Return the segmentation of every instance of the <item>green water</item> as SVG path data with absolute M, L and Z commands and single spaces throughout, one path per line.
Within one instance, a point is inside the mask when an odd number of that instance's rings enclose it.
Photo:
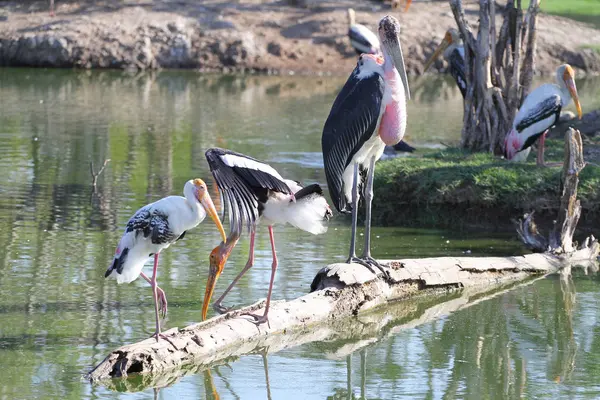
M 596 276 L 577 276 L 569 286 L 556 279 L 545 279 L 436 318 L 428 317 L 438 302 L 454 304 L 460 297 L 408 302 L 379 330 L 363 335 L 314 342 L 268 355 L 268 386 L 262 354 L 248 355 L 205 371 L 193 371 L 180 379 L 166 378 L 158 386 L 170 385 L 157 392 L 134 383 L 94 387 L 81 378 L 113 348 L 148 337 L 155 330 L 151 291 L 143 280 L 119 286 L 103 277 L 128 218 L 139 206 L 170 194 L 179 194 L 186 179 L 201 177 L 214 187 L 204 159 L 204 150 L 211 146 L 228 147 L 270 162 L 287 177 L 307 183 L 324 182 L 319 133 L 343 78 L 204 76 L 189 72 L 167 72 L 134 76 L 116 72 L 91 73 L 85 72 L 1 69 L 0 74 L 0 352 L 0 399 L 111 398 L 219 398 L 223 399 L 430 398 L 575 397 L 600 397 L 597 361 L 600 351 L 594 335 L 598 329 L 598 281 Z M 219 241 L 215 227 L 207 220 L 162 254 L 158 280 L 170 300 L 166 328 L 199 321 L 209 252 Z M 350 234 L 346 218 L 333 218 L 328 235 L 314 236 L 287 227 L 275 227 L 280 267 L 274 284 L 274 299 L 291 299 L 307 292 L 315 272 L 328 263 L 345 259 Z M 453 233 L 445 231 L 375 227 L 373 234 L 373 255 L 384 258 L 454 255 L 510 255 L 524 252 L 512 234 Z M 409 104 L 409 143 L 425 147 L 458 140 L 461 107 L 458 91 L 441 78 L 415 86 L 415 100 Z M 267 232 L 258 231 L 255 266 L 228 298 L 228 304 L 249 304 L 266 295 L 271 263 Z M 245 263 L 249 243 L 244 237 L 230 259 L 215 292 L 220 293 Z M 584 107 L 596 100 L 598 81 L 578 82 Z M 89 162 L 99 165 L 106 159 L 111 160 L 99 179 L 96 191 L 92 190 Z M 128 395 L 112 389 L 141 391 Z

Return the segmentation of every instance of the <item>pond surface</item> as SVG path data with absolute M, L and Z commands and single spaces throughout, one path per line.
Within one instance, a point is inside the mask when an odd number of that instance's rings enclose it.
M 265 356 L 249 355 L 205 371 L 192 372 L 159 392 L 123 384 L 116 389 L 144 390 L 131 395 L 88 384 L 81 377 L 113 348 L 148 337 L 155 329 L 151 292 L 144 280 L 121 286 L 103 277 L 127 220 L 140 206 L 170 194 L 180 194 L 185 180 L 199 176 L 215 189 L 203 152 L 210 146 L 227 147 L 267 161 L 287 177 L 307 183 L 324 182 L 319 134 L 343 78 L 201 76 L 191 72 L 166 72 L 134 76 L 112 71 L 100 73 L 0 68 L 0 367 L 0 399 L 63 398 L 216 398 L 227 399 L 422 398 L 583 397 L 599 397 L 600 345 L 597 341 L 599 285 L 596 276 L 577 276 L 571 281 L 547 278 L 434 319 L 422 317 L 432 306 L 419 301 L 404 303 L 411 309 L 363 342 L 353 339 L 312 343 Z M 199 320 L 209 252 L 220 241 L 215 227 L 207 220 L 161 256 L 158 281 L 169 298 L 169 315 L 164 327 L 184 326 Z M 275 280 L 274 299 L 291 299 L 307 292 L 315 272 L 328 263 L 345 259 L 350 235 L 348 219 L 333 218 L 327 235 L 313 236 L 285 226 L 275 228 L 280 267 Z M 512 234 L 455 233 L 435 230 L 374 227 L 373 250 L 375 257 L 390 258 L 454 255 L 512 255 L 524 252 Z M 415 86 L 415 100 L 409 104 L 409 144 L 427 148 L 458 140 L 462 106 L 460 96 L 449 80 L 438 78 Z M 258 233 L 255 266 L 228 297 L 228 304 L 246 305 L 266 296 L 272 260 L 265 228 Z M 246 262 L 249 241 L 244 237 L 230 259 L 215 291 L 220 294 Z M 592 80 L 578 82 L 583 106 L 595 102 L 599 83 Z M 96 171 L 105 159 L 110 159 L 94 192 L 88 163 L 93 160 Z

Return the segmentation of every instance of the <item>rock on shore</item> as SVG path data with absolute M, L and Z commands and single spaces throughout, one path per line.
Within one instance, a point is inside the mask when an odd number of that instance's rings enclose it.
M 169 68 L 190 68 L 208 71 L 244 71 L 346 74 L 355 64 L 356 57 L 346 37 L 346 4 L 326 1 L 301 7 L 274 2 L 260 2 L 245 0 L 230 3 L 211 1 L 198 2 L 189 0 L 174 3 L 163 0 L 132 0 L 116 2 L 94 2 L 57 0 L 56 17 L 49 16 L 46 1 L 4 2 L 0 12 L 0 66 L 15 66 L 144 69 Z M 447 3 L 416 3 L 407 14 L 399 12 L 379 3 L 368 3 L 357 8 L 357 21 L 374 29 L 379 18 L 387 13 L 394 13 L 403 24 L 402 37 L 409 74 L 421 73 L 425 61 L 448 28 L 454 23 Z M 600 42 L 600 32 L 585 24 L 557 17 L 541 15 L 539 22 L 537 70 L 541 73 L 552 73 L 558 63 L 567 62 L 573 65 L 579 73 L 600 73 L 600 54 L 586 45 Z M 560 40 L 568 31 L 569 49 Z M 442 71 L 446 66 L 440 60 L 435 66 Z

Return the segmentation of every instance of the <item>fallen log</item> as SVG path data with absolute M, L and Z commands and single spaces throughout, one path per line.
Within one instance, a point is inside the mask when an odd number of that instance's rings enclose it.
M 110 378 L 125 377 L 131 374 L 160 374 L 191 364 L 196 366 L 212 364 L 229 358 L 251 353 L 262 347 L 278 350 L 312 341 L 324 340 L 332 336 L 336 330 L 332 325 L 339 321 L 396 300 L 429 294 L 443 294 L 453 291 L 469 289 L 483 291 L 496 289 L 500 286 L 552 273 L 567 265 L 578 264 L 586 265 L 598 255 L 598 245 L 583 248 L 569 255 L 557 256 L 546 254 L 533 254 L 516 257 L 450 257 L 381 261 L 391 268 L 391 280 L 386 280 L 357 264 L 333 264 L 321 270 L 316 276 L 312 286 L 316 291 L 291 301 L 279 301 L 271 304 L 270 325 L 256 326 L 249 317 L 240 315 L 247 312 L 259 312 L 264 305 L 262 301 L 253 305 L 183 328 L 173 328 L 165 332 L 172 343 L 150 339 L 116 349 L 88 374 L 87 378 L 94 382 Z
M 578 266 L 595 269 L 600 246 L 593 237 L 588 238 L 577 251 L 572 244 L 572 237 L 580 215 L 579 203 L 576 197 L 577 191 L 578 175 L 585 165 L 583 161 L 581 138 L 578 131 L 570 130 L 566 137 L 566 151 L 561 195 L 562 207 L 554 230 L 547 241 L 538 233 L 530 216 L 518 226 L 519 235 L 529 247 L 541 246 L 535 250 L 547 252 L 516 257 L 449 257 L 379 261 L 390 268 L 390 277 L 374 274 L 359 264 L 332 264 L 320 270 L 311 285 L 311 293 L 290 301 L 272 302 L 269 317 L 270 324 L 255 325 L 252 318 L 241 314 L 252 312 L 264 313 L 262 302 L 183 328 L 174 328 L 164 332 L 170 341 L 149 339 L 116 349 L 88 374 L 87 378 L 93 382 L 136 374 L 155 376 L 178 370 L 170 379 L 178 379 L 183 367 L 193 365 L 195 369 L 266 348 L 275 351 L 309 342 L 327 340 L 343 332 L 360 333 L 360 328 L 351 328 L 353 317 L 394 301 L 425 295 L 439 295 L 457 291 L 487 293 L 507 285 Z M 341 351 L 345 354 L 373 341 L 367 339 Z

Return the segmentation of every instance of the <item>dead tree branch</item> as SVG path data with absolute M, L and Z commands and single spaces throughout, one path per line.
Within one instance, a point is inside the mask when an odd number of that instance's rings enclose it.
M 94 189 L 96 188 L 97 184 L 97 180 L 99 176 L 104 170 L 110 160 L 111 159 L 105 159 L 104 163 L 100 169 L 97 173 L 95 172 L 94 167 L 93 161 L 90 161 L 90 170 L 92 177 L 92 185 Z

